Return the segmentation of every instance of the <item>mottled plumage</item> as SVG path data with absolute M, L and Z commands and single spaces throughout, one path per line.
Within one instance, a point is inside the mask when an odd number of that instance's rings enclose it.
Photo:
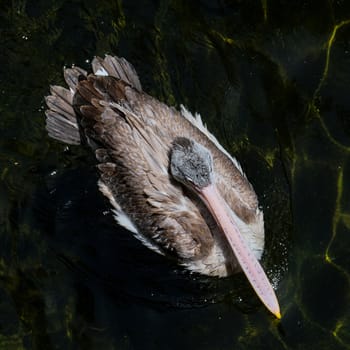
M 172 143 L 179 136 L 194 140 L 209 150 L 212 155 L 215 175 L 215 183 L 230 210 L 247 242 L 257 258 L 261 257 L 264 245 L 264 232 L 263 215 L 258 206 L 258 201 L 255 193 L 237 161 L 227 153 L 203 124 L 199 115 L 193 116 L 182 106 L 179 112 L 143 92 L 135 70 L 125 59 L 109 56 L 104 59 L 94 58 L 92 65 L 94 74 L 89 74 L 77 67 L 65 69 L 64 76 L 70 90 L 55 86 L 51 87 L 51 95 L 45 99 L 49 108 L 46 112 L 48 133 L 52 137 L 69 144 L 87 143 L 95 152 L 100 174 L 99 188 L 104 195 L 108 197 L 114 208 L 117 221 L 131 231 L 146 245 L 159 253 L 173 257 L 190 270 L 209 275 L 225 276 L 240 270 L 235 257 L 206 207 L 197 197 L 179 183 L 174 180 L 169 171 L 169 160 Z

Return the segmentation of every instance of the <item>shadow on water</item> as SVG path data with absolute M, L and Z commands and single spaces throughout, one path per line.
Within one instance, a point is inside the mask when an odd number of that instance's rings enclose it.
M 350 139 L 350 6 L 348 2 L 274 1 L 131 1 L 18 1 L 0 2 L 0 283 L 0 349 L 298 349 L 350 349 L 349 285 L 350 207 L 349 167 Z M 262 306 L 243 277 L 239 275 L 224 279 L 208 278 L 188 273 L 174 263 L 146 249 L 128 232 L 116 225 L 108 204 L 98 191 L 93 157 L 85 150 L 75 147 L 66 147 L 47 138 L 44 122 L 44 99 L 50 84 L 63 84 L 62 65 L 76 64 L 88 69 L 92 56 L 106 53 L 123 55 L 135 65 L 145 91 L 171 105 L 185 104 L 191 111 L 199 111 L 210 129 L 229 152 L 238 158 L 258 194 L 265 218 L 266 242 L 263 263 L 276 288 L 282 309 L 282 321 L 275 321 Z

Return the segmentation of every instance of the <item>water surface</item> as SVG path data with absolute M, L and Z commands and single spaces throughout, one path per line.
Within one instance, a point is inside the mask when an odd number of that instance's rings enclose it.
M 35 1 L 16 0 L 0 3 L 0 349 L 350 349 L 349 281 L 350 199 L 350 3 L 345 1 L 165 1 Z M 75 64 L 88 69 L 93 55 L 119 54 L 135 64 L 145 91 L 176 107 L 183 103 L 193 112 L 199 112 L 209 128 L 230 153 L 238 158 L 256 190 L 265 213 L 266 243 L 263 264 L 276 289 L 282 309 L 282 321 L 275 320 L 260 303 L 242 276 L 220 279 L 191 275 L 173 263 L 146 249 L 126 231 L 115 224 L 107 202 L 97 190 L 93 156 L 87 150 L 77 147 L 68 147 L 48 138 L 45 131 L 44 100 L 49 84 L 63 84 L 62 66 Z

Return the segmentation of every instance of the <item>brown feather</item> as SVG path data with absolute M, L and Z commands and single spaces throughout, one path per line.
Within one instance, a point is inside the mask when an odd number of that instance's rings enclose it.
M 169 175 L 169 153 L 172 142 L 178 136 L 191 138 L 210 150 L 213 156 L 216 179 L 216 184 L 227 203 L 244 222 L 261 228 L 262 220 L 256 195 L 247 179 L 229 158 L 215 144 L 205 133 L 197 128 L 179 112 L 142 92 L 138 77 L 133 67 L 124 59 L 108 56 L 104 59 L 96 58 L 92 62 L 94 73 L 105 70 L 110 76 L 97 75 L 91 74 L 86 77 L 86 72 L 76 67 L 65 71 L 65 78 L 74 94 L 74 99 L 63 89 L 54 87 L 46 101 L 50 110 L 47 114 L 50 136 L 62 139 L 61 118 L 71 119 L 73 110 L 77 113 L 82 136 L 95 151 L 102 183 L 101 190 L 109 199 L 121 208 L 145 238 L 149 242 L 158 247 L 161 252 L 178 258 L 181 263 L 193 270 L 208 274 L 224 276 L 233 272 L 238 268 L 235 258 L 227 248 L 208 210 Z M 257 233 L 263 245 L 263 225 L 262 232 Z M 67 136 L 66 141 L 70 140 L 73 136 Z

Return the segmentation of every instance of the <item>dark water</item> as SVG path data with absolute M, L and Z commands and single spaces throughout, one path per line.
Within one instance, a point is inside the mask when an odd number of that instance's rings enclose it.
M 0 349 L 340 349 L 350 349 L 350 184 L 350 1 L 174 1 L 0 1 Z M 240 160 L 258 194 L 265 213 L 267 247 L 262 261 L 276 288 L 284 317 L 279 323 L 261 305 L 241 275 L 225 279 L 206 278 L 188 274 L 173 263 L 147 250 L 127 232 L 115 224 L 106 201 L 97 190 L 93 157 L 85 149 L 64 146 L 48 138 L 44 128 L 44 100 L 49 84 L 62 84 L 62 66 L 75 64 L 88 68 L 91 57 L 107 53 L 122 55 L 132 62 L 138 71 L 145 91 L 172 105 L 184 104 L 192 111 L 199 111 L 208 126 L 226 148 Z

